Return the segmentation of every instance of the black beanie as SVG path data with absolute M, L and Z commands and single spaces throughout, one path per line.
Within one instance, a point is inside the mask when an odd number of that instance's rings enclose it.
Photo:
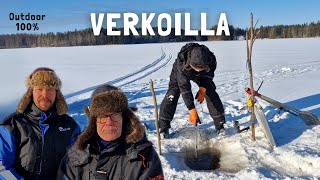
M 210 61 L 209 54 L 206 50 L 207 49 L 200 47 L 202 46 L 198 46 L 196 47 L 195 47 L 191 50 L 189 58 L 190 58 L 190 64 L 195 65 L 207 65 L 211 63 Z

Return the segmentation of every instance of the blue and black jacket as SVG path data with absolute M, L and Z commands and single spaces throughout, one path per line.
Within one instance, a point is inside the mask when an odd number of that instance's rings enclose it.
M 60 161 L 67 151 L 68 147 L 72 145 L 81 131 L 79 126 L 74 119 L 67 115 L 58 115 L 55 109 L 52 109 L 45 113 L 38 109 L 32 102 L 24 113 L 15 113 L 0 122 L 0 180 L 5 179 L 47 179 L 45 180 L 55 179 Z

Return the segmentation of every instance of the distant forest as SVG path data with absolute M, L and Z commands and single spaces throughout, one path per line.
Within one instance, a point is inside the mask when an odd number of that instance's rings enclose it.
M 184 29 L 181 36 L 175 36 L 175 31 L 173 28 L 170 35 L 163 37 L 157 34 L 154 36 L 132 36 L 134 35 L 126 36 L 107 36 L 105 28 L 102 30 L 99 36 L 94 36 L 93 33 L 92 28 L 81 30 L 70 31 L 62 33 L 58 32 L 59 33 L 32 34 L 22 34 L 0 35 L 0 49 L 11 48 L 20 48 L 43 47 L 55 47 L 78 46 L 100 45 L 113 44 L 131 44 L 154 43 L 174 42 L 195 41 L 233 40 L 245 39 L 245 33 L 247 29 L 236 28 L 231 25 L 229 26 L 230 36 L 220 35 L 222 36 L 184 36 Z M 265 38 L 271 39 L 282 38 L 297 38 L 320 37 L 320 21 L 316 23 L 315 22 L 296 25 L 287 25 L 261 26 L 260 28 L 260 33 L 258 37 L 262 39 Z M 154 27 L 154 32 L 158 32 L 156 27 Z M 141 28 L 136 30 L 141 34 Z M 210 28 L 216 30 L 216 26 Z M 119 30 L 123 32 L 123 29 Z

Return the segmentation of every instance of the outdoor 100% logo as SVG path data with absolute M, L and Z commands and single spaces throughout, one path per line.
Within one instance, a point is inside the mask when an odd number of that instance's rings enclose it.
M 22 14 L 17 14 L 11 13 L 9 14 L 9 18 L 10 20 L 23 21 L 40 21 L 44 20 L 45 16 L 46 15 L 34 15 L 29 13 L 25 14 L 21 13 Z M 23 23 L 16 23 L 17 32 L 18 31 L 22 31 L 26 30 L 30 31 L 31 30 L 35 31 L 39 30 L 38 23 L 34 22 L 30 23 L 25 23 L 21 22 Z

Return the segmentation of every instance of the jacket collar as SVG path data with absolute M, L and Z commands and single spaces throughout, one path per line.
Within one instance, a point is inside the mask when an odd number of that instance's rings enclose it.
M 138 158 L 138 156 L 139 152 L 140 152 L 146 148 L 153 145 L 152 144 L 149 140 L 148 141 L 145 134 L 143 138 L 141 141 L 140 141 L 136 143 L 131 145 L 131 147 L 126 150 L 126 153 L 129 159 L 130 160 Z
M 97 149 L 100 153 L 100 154 L 113 152 L 114 151 L 118 149 L 120 145 L 125 143 L 124 140 L 125 142 L 124 138 L 121 137 L 113 141 L 108 141 L 110 142 L 105 141 L 100 138 L 96 141 L 97 147 L 99 149 Z
M 81 150 L 77 149 L 77 147 L 75 143 L 68 153 L 71 163 L 75 166 L 77 166 L 85 164 L 89 162 L 89 157 L 92 156 L 96 159 L 99 153 L 103 156 L 104 156 L 110 153 L 116 152 L 120 152 L 121 149 L 126 149 L 126 155 L 128 158 L 128 160 L 130 160 L 138 158 L 138 154 L 147 147 L 152 146 L 151 142 L 147 140 L 146 136 L 144 136 L 144 138 L 140 141 L 136 143 L 132 144 L 126 144 L 125 141 L 126 140 L 120 141 L 113 146 L 100 152 L 99 149 L 98 143 L 97 141 L 93 141 L 93 142 L 88 144 L 85 150 Z
M 56 116 L 56 114 L 54 108 L 49 109 L 47 112 L 44 112 L 39 109 L 34 103 L 31 103 L 29 106 L 27 111 L 26 112 L 27 116 L 32 120 L 35 121 L 39 121 L 41 118 L 43 124 L 44 123 L 48 123 L 50 118 L 51 119 L 53 119 L 51 118 Z

